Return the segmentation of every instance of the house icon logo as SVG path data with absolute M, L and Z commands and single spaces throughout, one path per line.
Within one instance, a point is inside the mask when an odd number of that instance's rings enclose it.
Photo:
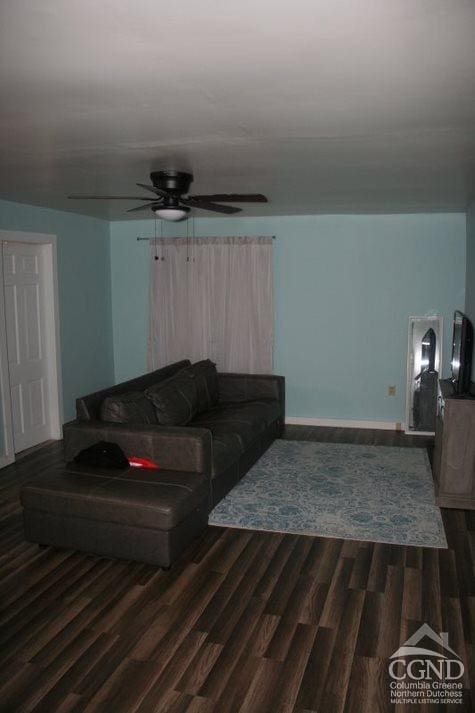
M 464 674 L 464 665 L 460 657 L 450 645 L 447 632 L 436 633 L 426 622 L 391 655 L 388 669 L 390 681 L 389 685 L 391 702 L 400 704 L 405 703 L 412 704 L 416 702 L 447 703 L 461 703 L 463 696 L 463 684 L 461 680 Z
M 454 656 L 459 658 L 455 651 L 449 645 L 447 632 L 442 632 L 438 635 L 428 624 L 424 624 L 389 658 L 395 659 L 407 656 L 431 656 L 439 658 L 449 658 Z M 438 645 L 444 650 L 450 654 L 450 657 L 427 648 L 418 645 L 426 637 Z

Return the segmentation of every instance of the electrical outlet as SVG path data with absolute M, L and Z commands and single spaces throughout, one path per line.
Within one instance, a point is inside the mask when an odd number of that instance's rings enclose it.
M 388 396 L 395 396 L 396 394 L 396 386 L 394 385 L 389 385 L 388 388 Z

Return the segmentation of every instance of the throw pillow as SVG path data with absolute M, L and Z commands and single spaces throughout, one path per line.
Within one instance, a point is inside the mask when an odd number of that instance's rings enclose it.
M 144 392 L 154 406 L 158 423 L 162 425 L 185 425 L 194 418 L 198 409 L 198 398 L 196 382 L 191 370 L 187 367 L 171 377 L 156 384 Z
M 209 358 L 195 363 L 190 368 L 195 377 L 198 395 L 198 412 L 201 413 L 206 411 L 219 402 L 219 393 L 218 376 L 215 364 Z
M 144 392 L 129 392 L 106 397 L 102 403 L 101 408 L 101 420 L 110 422 L 123 423 L 150 424 L 157 424 L 157 419 L 154 408 L 146 396 Z

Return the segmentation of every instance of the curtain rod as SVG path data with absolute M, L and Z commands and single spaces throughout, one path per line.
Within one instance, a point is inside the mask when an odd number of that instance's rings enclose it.
M 165 236 L 157 237 L 153 236 L 151 237 L 145 237 L 137 236 L 136 240 L 139 241 L 152 241 L 157 240 L 157 241 L 165 238 Z M 275 234 L 267 237 L 271 237 L 274 241 L 276 238 Z M 197 237 L 209 237 L 207 236 L 194 236 Z M 216 236 L 219 237 L 228 237 L 226 236 Z M 234 237 L 241 237 L 239 236 L 231 236 Z M 265 237 L 263 236 L 257 236 L 260 237 Z M 245 237 L 249 237 L 247 236 L 242 236 Z M 182 236 L 185 237 L 186 239 L 186 236 Z

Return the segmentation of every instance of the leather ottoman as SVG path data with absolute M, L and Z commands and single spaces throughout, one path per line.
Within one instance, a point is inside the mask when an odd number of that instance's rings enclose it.
M 71 465 L 48 471 L 35 482 L 25 485 L 21 491 L 25 535 L 27 540 L 49 545 L 80 550 L 100 555 L 141 561 L 168 568 L 191 541 L 206 527 L 209 508 L 209 478 L 201 474 L 168 470 L 156 471 L 128 468 L 122 470 L 93 468 Z

